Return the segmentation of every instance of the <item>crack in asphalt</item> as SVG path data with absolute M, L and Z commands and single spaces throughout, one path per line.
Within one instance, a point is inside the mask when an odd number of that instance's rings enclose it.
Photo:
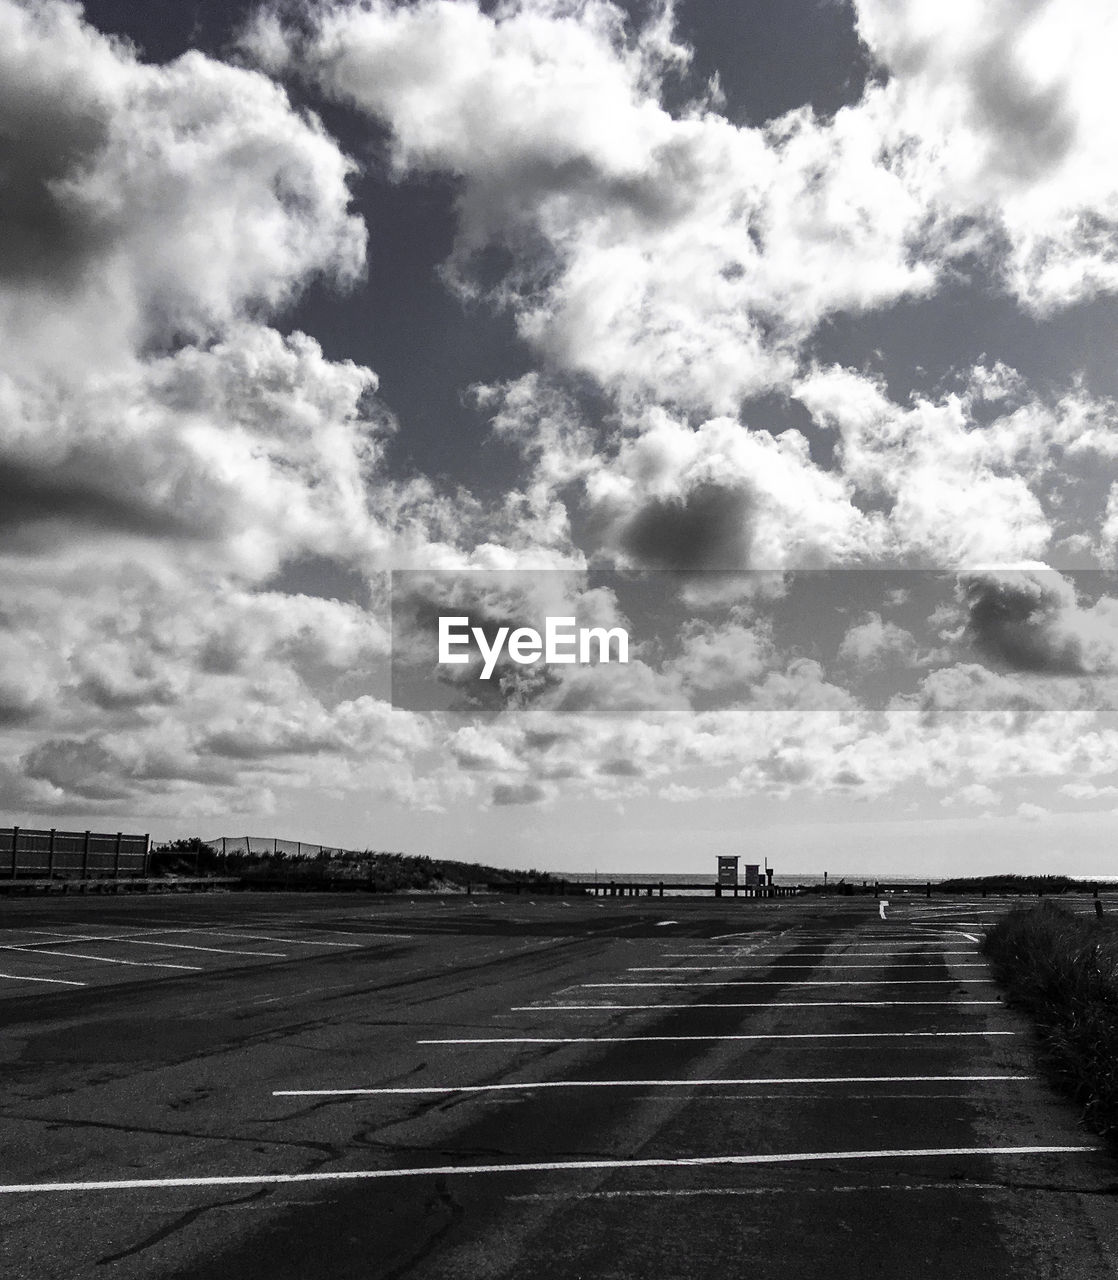
M 214 1201 L 187 1211 L 136 1244 L 115 1254 L 106 1255 L 96 1260 L 96 1265 L 103 1266 L 140 1254 L 179 1232 L 204 1215 L 216 1209 L 240 1206 L 268 1197 L 271 1193 L 270 1188 L 263 1188 L 245 1196 L 230 1200 Z
M 40 1123 L 51 1129 L 78 1128 L 87 1128 L 120 1132 L 128 1134 L 146 1134 L 154 1136 L 167 1136 L 212 1141 L 224 1141 L 237 1143 L 299 1147 L 334 1155 L 337 1151 L 336 1145 L 310 1140 L 278 1139 L 261 1136 L 242 1136 L 224 1133 L 210 1133 L 181 1129 L 164 1128 L 88 1119 L 73 1119 L 0 1111 L 0 1118 Z

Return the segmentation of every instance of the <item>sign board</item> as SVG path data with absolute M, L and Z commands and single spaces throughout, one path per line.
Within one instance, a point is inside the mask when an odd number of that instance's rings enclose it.
M 757 886 L 760 882 L 760 868 L 759 864 L 745 864 L 745 882 L 746 886 Z
M 718 885 L 736 887 L 738 883 L 738 864 L 739 860 L 737 856 L 718 856 Z

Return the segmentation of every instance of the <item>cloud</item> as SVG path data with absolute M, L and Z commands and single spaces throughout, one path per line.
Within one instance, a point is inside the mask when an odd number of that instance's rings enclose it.
M 824 314 L 838 308 L 860 309 L 931 288 L 936 274 L 927 262 L 913 261 L 906 240 L 921 211 L 896 175 L 880 162 L 881 134 L 873 114 L 849 110 L 824 123 L 802 110 L 764 130 L 730 125 L 705 93 L 673 117 L 659 92 L 665 76 L 684 72 L 691 54 L 671 37 L 671 7 L 644 26 L 628 25 L 620 8 L 603 1 L 509 4 L 489 14 L 474 5 L 422 0 L 410 5 L 338 6 L 313 14 L 309 38 L 270 19 L 256 22 L 246 40 L 265 66 L 295 65 L 332 95 L 388 126 L 396 174 L 439 171 L 460 177 L 459 232 L 447 275 L 467 297 L 485 293 L 514 313 L 520 333 L 551 362 L 590 376 L 623 398 L 649 395 L 668 403 L 732 414 L 743 396 L 789 376 L 796 346 Z M 489 245 L 511 254 L 511 266 L 495 287 L 484 284 L 475 267 Z
M 685 494 L 662 498 L 653 496 L 624 523 L 619 534 L 621 549 L 637 564 L 657 569 L 734 569 L 750 564 L 748 540 L 751 503 L 747 492 L 719 486 L 713 482 L 701 482 Z
M 492 804 L 497 807 L 534 804 L 540 802 L 546 798 L 547 793 L 543 787 L 538 784 L 530 782 L 515 784 L 498 784 L 492 791 Z
M 796 395 L 820 425 L 836 430 L 838 465 L 858 505 L 880 510 L 881 541 L 875 553 L 888 560 L 943 567 L 1039 559 L 1061 533 L 1095 534 L 1094 511 L 1075 492 L 1092 471 L 1113 457 L 1113 437 L 1105 425 L 1113 416 L 1113 406 L 1076 390 L 1053 401 L 1040 398 L 1012 369 L 979 365 L 967 373 L 961 390 L 947 393 L 937 400 L 915 397 L 908 406 L 895 403 L 879 381 L 838 367 L 814 369 L 797 384 Z
M 862 621 L 849 628 L 841 641 L 838 653 L 839 660 L 862 666 L 879 666 L 891 658 L 907 666 L 915 665 L 917 645 L 914 636 L 908 631 L 891 622 L 883 621 L 880 614 L 872 611 Z
M 6 0 L 0 7 L 0 109 L 8 196 L 2 236 L 0 323 L 11 337 L 7 356 L 29 368 L 87 369 L 128 358 L 134 347 L 165 343 L 180 334 L 205 335 L 246 315 L 253 306 L 280 306 L 317 274 L 352 281 L 363 267 L 364 227 L 349 210 L 346 182 L 353 166 L 316 122 L 293 109 L 282 90 L 265 76 L 191 53 L 164 67 L 142 64 L 130 47 L 102 36 L 82 21 L 78 6 L 52 2 L 24 6 Z
M 747 625 L 732 616 L 729 621 L 720 626 L 693 621 L 683 629 L 681 652 L 666 665 L 666 669 L 679 677 L 688 692 L 710 693 L 717 692 L 724 697 L 736 691 L 740 694 L 753 685 L 775 661 L 771 631 L 763 620 L 754 625 Z
M 640 434 L 622 442 L 614 458 L 600 456 L 584 475 L 585 504 L 592 526 L 602 529 L 601 545 L 632 565 L 689 571 L 771 569 L 841 562 L 866 552 L 877 540 L 876 523 L 857 510 L 842 479 L 811 464 L 804 438 L 793 430 L 776 437 L 729 419 L 711 419 L 695 429 L 656 412 L 641 424 Z
M 1079 676 L 1112 673 L 1118 669 L 1118 601 L 1104 597 L 1089 609 L 1080 608 L 1073 583 L 1051 569 L 976 573 L 960 576 L 959 591 L 966 613 L 965 635 L 981 655 L 1011 670 L 1050 675 Z
M 1107 159 L 1118 140 L 1114 116 L 1107 103 L 1107 87 L 1118 37 L 1118 18 L 1105 0 L 1051 0 L 1047 3 L 1018 3 L 1014 0 L 978 0 L 963 10 L 892 4 L 885 0 L 856 0 L 859 34 L 890 75 L 879 95 L 891 112 L 898 166 L 905 171 L 908 184 L 924 193 L 924 205 L 939 212 L 941 244 L 975 247 L 975 220 L 982 226 L 977 239 L 999 266 L 1005 283 L 1027 306 L 1042 312 L 1118 286 L 1113 246 L 1115 230 L 1115 183 Z

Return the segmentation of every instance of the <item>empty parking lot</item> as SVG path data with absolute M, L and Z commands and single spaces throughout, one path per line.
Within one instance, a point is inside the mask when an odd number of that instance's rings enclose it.
M 772 1277 L 971 1274 L 1089 1277 L 1114 1274 L 1116 1164 L 1040 1076 L 1027 1025 L 1004 1007 L 977 948 L 983 926 L 1006 905 L 992 900 L 896 899 L 883 922 L 871 898 L 812 901 L 425 899 L 230 896 L 93 902 L 22 901 L 4 906 L 0 986 L 4 1071 L 1 1261 L 10 1276 L 714 1277 L 745 1268 Z

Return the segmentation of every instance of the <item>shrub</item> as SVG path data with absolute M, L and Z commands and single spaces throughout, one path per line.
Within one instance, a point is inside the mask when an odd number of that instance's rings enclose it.
M 1028 1011 L 1037 1022 L 1048 1062 L 1059 1083 L 1082 1105 L 1087 1124 L 1097 1132 L 1118 1138 L 1118 928 L 1106 920 L 1080 918 L 1049 902 L 1029 910 L 1015 909 L 989 930 L 982 948 L 990 958 L 995 976 L 1005 987 L 1009 1002 Z

